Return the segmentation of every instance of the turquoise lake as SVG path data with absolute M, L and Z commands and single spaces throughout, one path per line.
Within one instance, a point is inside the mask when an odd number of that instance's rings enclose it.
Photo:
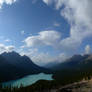
M 52 75 L 53 74 L 49 74 L 39 73 L 41 74 L 29 75 L 20 79 L 14 80 L 7 82 L 2 83 L 3 87 L 9 86 L 8 87 L 11 85 L 11 87 L 20 87 L 21 85 L 21 83 L 24 87 L 27 86 L 31 85 L 35 83 L 39 80 L 53 80 Z

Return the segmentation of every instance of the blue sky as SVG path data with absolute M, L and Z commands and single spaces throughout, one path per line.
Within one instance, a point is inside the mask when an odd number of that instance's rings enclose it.
M 14 41 L 13 44 L 18 46 L 23 43 L 20 43 L 20 41 L 23 40 L 23 39 L 31 34 L 34 35 L 43 30 L 53 30 L 58 29 L 56 30 L 61 31 L 68 30 L 69 27 L 69 26 L 66 21 L 62 18 L 61 17 L 59 13 L 60 12 L 58 12 L 51 8 L 47 7 L 48 6 L 41 1 L 38 2 L 34 4 L 32 4 L 32 1 L 28 0 L 26 3 L 26 0 L 22 0 L 18 2 L 13 4 L 14 5 L 8 6 L 10 5 L 4 5 L 2 8 L 0 15 L 0 26 L 1 24 L 0 30 L 1 30 L 0 34 L 1 36 L 5 36 L 5 38 L 9 38 Z M 59 22 L 60 26 L 61 24 L 62 26 L 56 27 L 54 25 L 55 22 Z M 22 36 L 21 33 L 21 31 L 25 31 L 25 35 Z M 68 35 L 68 31 L 64 34 L 65 37 L 65 35 L 67 36 Z M 68 27 L 63 27 L 66 26 Z M 13 34 L 15 35 L 12 35 Z
M 6 0 L 7 1 L 1 0 L 0 5 L 0 50 L 1 52 L 5 51 L 9 50 L 7 51 L 15 50 L 21 54 L 25 54 L 31 58 L 35 63 L 43 65 L 49 62 L 55 62 L 53 61 L 60 62 L 73 55 L 74 54 L 85 53 L 87 54 L 91 52 L 91 47 L 92 43 L 91 41 L 92 37 L 92 33 L 91 28 L 92 30 L 91 24 L 92 20 L 91 17 L 92 15 L 90 10 L 92 2 L 89 0 L 81 1 L 81 2 L 78 0 L 72 1 L 74 0 L 65 1 L 67 0 L 56 0 L 58 1 L 52 0 Z M 82 4 L 83 5 L 85 5 L 83 10 Z M 3 50 L 2 48 L 3 46 Z

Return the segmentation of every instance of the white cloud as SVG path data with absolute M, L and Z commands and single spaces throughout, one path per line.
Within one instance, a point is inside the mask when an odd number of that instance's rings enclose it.
M 26 47 L 25 45 L 21 46 L 20 45 L 20 49 L 22 49 Z
M 42 53 L 39 53 L 33 56 L 31 56 L 32 60 L 36 63 L 42 65 L 47 63 L 52 62 L 55 60 L 55 57 L 52 56 L 47 53 L 46 53 L 40 52 Z M 29 55 L 29 57 L 30 57 L 30 56 Z
M 5 44 L 0 44 L 0 53 L 6 52 L 10 52 L 13 51 L 15 47 L 11 45 L 7 46 L 3 45 Z
M 64 53 L 69 53 L 71 54 L 72 51 L 76 51 L 77 48 L 79 48 L 83 41 L 84 40 L 88 37 L 92 36 L 92 10 L 91 12 L 92 4 L 92 0 L 44 0 L 42 1 L 48 5 L 54 4 L 52 6 L 54 5 L 57 11 L 58 10 L 59 10 L 62 17 L 63 16 L 70 25 L 69 36 L 70 37 L 66 37 L 62 39 L 60 38 L 62 37 L 60 33 L 54 30 L 50 30 L 39 32 L 37 35 L 33 36 L 32 35 L 26 38 L 24 41 L 28 47 L 43 46 L 43 45 L 50 46 L 57 48 L 60 48 L 58 49 L 63 51 L 65 52 L 60 54 L 57 56 L 52 56 L 48 53 L 42 53 L 37 51 L 35 52 L 36 54 L 34 55 L 32 54 L 34 51 L 30 54 L 29 52 L 29 57 L 32 57 L 33 61 L 40 62 L 47 62 L 58 61 L 62 61 L 68 56 Z M 90 47 L 88 44 L 85 48 L 85 53 L 89 53 L 90 51 Z M 58 26 L 58 24 L 55 24 L 55 26 Z M 62 7 L 64 8 L 61 8 Z
M 63 62 L 67 59 L 70 58 L 68 57 L 70 56 L 65 53 L 61 53 L 57 56 L 56 61 Z
M 47 4 L 47 5 L 52 4 L 53 0 L 43 0 L 43 2 Z
M 86 45 L 85 48 L 85 54 L 90 54 L 91 53 L 91 49 L 90 45 Z
M 2 8 L 3 4 L 11 5 L 12 4 L 16 2 L 16 0 L 0 0 L 0 8 Z
M 62 48 L 66 49 L 64 50 L 70 49 L 70 50 L 74 49 L 73 50 L 80 46 L 84 39 L 85 40 L 87 37 L 92 36 L 92 10 L 91 12 L 92 6 L 92 0 L 44 0 L 42 1 L 48 5 L 53 4 L 54 4 L 57 10 L 58 9 L 62 11 L 60 12 L 61 16 L 62 16 L 67 20 L 71 27 L 70 30 L 70 36 L 62 40 L 61 41 L 60 43 Z M 63 5 L 64 7 L 61 9 L 61 8 Z
M 37 34 L 39 35 L 34 36 L 30 36 L 25 39 L 24 41 L 28 47 L 37 46 L 45 45 L 50 46 L 55 46 L 57 44 L 61 37 L 61 34 L 59 32 L 52 30 L 48 31 L 42 31 Z
M 11 45 L 10 46 L 6 46 L 6 51 L 9 52 L 13 51 L 15 47 Z
M 32 49 L 27 50 L 29 51 L 21 51 L 20 54 L 22 55 L 26 55 L 31 59 L 32 59 L 34 63 L 41 65 L 44 65 L 51 62 L 56 62 L 54 61 L 58 62 L 61 62 L 67 59 L 68 57 L 65 53 L 61 53 L 57 55 L 54 55 L 54 56 L 50 54 L 47 52 L 48 53 L 38 52 L 40 51 L 36 48 L 32 48 Z
M 6 39 L 5 42 L 10 42 L 11 40 L 10 39 Z
M 69 50 L 71 55 L 71 52 L 76 50 L 86 38 L 92 36 L 92 10 L 91 12 L 92 4 L 92 0 L 44 0 L 42 1 L 48 5 L 52 5 L 51 4 L 55 5 L 56 10 L 59 10 L 61 15 L 62 16 L 63 16 L 70 25 L 70 30 L 69 37 L 68 37 L 61 39 L 61 37 L 62 37 L 60 33 L 54 30 L 49 30 L 40 32 L 36 35 L 32 35 L 26 38 L 24 41 L 27 47 L 33 47 L 37 46 L 36 47 L 45 45 L 47 46 L 51 46 L 57 48 L 59 48 L 59 50 L 63 50 L 64 52 L 65 53 L 61 53 L 57 56 L 53 56 L 48 53 L 39 52 L 37 49 L 33 49 L 32 51 L 32 49 L 27 52 L 23 52 L 27 55 L 32 58 L 33 61 L 37 63 L 42 63 L 40 62 L 44 63 L 56 61 L 62 61 L 66 59 L 67 58 L 67 54 L 66 56 L 65 52 L 69 52 Z M 88 44 L 85 48 L 85 52 L 86 54 L 90 53 L 90 47 Z M 57 26 L 59 25 L 55 23 L 55 26 Z M 62 7 L 64 8 L 61 8 Z

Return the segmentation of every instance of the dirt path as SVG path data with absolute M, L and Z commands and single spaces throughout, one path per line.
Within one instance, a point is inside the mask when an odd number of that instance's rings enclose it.
M 78 82 L 64 86 L 58 89 L 56 92 L 92 92 L 92 80 L 88 81 L 84 81 Z

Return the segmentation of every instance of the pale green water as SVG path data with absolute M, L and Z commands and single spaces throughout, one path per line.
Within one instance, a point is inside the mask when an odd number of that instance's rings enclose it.
M 13 87 L 20 87 L 21 85 L 21 83 L 24 87 L 30 85 L 31 85 L 35 83 L 39 80 L 54 80 L 52 78 L 52 74 L 48 74 L 40 73 L 41 74 L 29 75 L 20 79 L 7 82 L 2 83 L 3 87 L 9 86 L 8 87 L 11 85 Z

